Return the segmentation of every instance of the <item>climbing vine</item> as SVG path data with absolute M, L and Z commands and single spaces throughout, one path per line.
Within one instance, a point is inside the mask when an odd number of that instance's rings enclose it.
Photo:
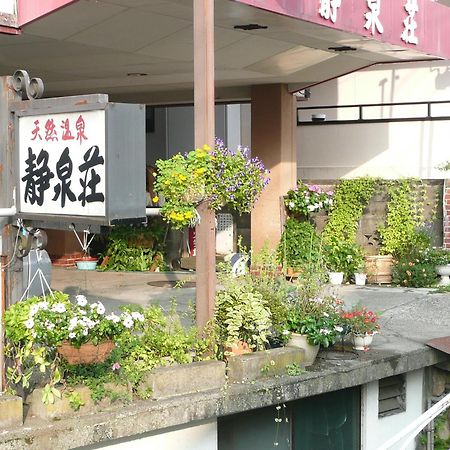
M 323 242 L 327 244 L 338 241 L 353 244 L 356 240 L 356 236 L 358 225 L 364 210 L 374 193 L 378 181 L 376 178 L 365 177 L 341 180 L 335 189 L 334 200 L 329 220 L 326 225 L 323 231 Z
M 414 248 L 421 247 L 427 248 L 430 243 L 425 233 L 419 229 L 425 225 L 424 212 L 424 207 L 426 199 L 426 188 L 424 184 L 420 179 L 406 179 L 386 181 L 389 200 L 388 199 L 387 208 L 386 221 L 384 225 L 377 228 L 381 241 L 380 253 L 385 254 L 391 254 L 398 257 Z

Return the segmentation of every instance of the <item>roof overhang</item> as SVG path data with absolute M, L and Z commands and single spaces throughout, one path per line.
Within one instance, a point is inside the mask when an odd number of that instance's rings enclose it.
M 45 82 L 47 95 L 65 95 L 101 92 L 109 94 L 114 100 L 144 102 L 152 104 L 193 102 L 193 0 L 38 0 L 19 0 L 19 8 L 28 4 L 27 14 L 18 16 L 28 23 L 23 25 L 21 35 L 0 35 L 0 74 L 11 74 L 18 68 L 26 69 L 33 76 L 40 76 Z M 398 37 L 406 11 L 401 9 L 402 2 L 391 2 L 389 13 L 383 11 L 380 20 L 390 20 L 394 29 L 386 21 L 382 37 L 364 29 L 364 6 L 367 2 L 348 0 L 342 3 L 335 23 L 319 16 L 317 0 L 215 0 L 215 71 L 216 99 L 225 101 L 249 99 L 252 84 L 286 83 L 296 90 L 377 63 L 430 59 L 445 56 L 450 42 L 442 39 L 434 52 L 428 50 L 421 24 L 417 29 L 419 40 L 418 45 L 406 44 Z M 418 0 L 419 13 L 437 20 L 430 28 L 430 35 L 441 37 L 441 30 L 450 20 L 450 8 L 425 0 Z M 233 27 L 245 24 L 259 24 L 268 28 L 242 31 Z M 335 51 L 331 47 L 349 47 L 353 50 Z M 30 5 L 40 5 L 42 9 L 32 10 Z M 393 12 L 394 4 L 400 5 L 397 12 Z

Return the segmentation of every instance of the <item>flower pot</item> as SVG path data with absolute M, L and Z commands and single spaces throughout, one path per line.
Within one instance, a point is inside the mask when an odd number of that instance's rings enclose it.
M 79 349 L 66 341 L 57 348 L 57 353 L 61 356 L 71 365 L 100 363 L 105 361 L 114 348 L 115 346 L 114 342 L 110 340 L 106 340 L 96 345 L 89 343 L 82 344 Z
M 329 272 L 329 279 L 330 283 L 334 285 L 338 285 L 342 284 L 343 280 L 344 273 L 342 272 Z
M 356 273 L 354 274 L 355 280 L 355 284 L 360 286 L 364 286 L 366 283 L 367 275 L 364 273 Z
M 366 256 L 365 259 L 366 267 L 366 271 L 368 274 L 368 282 L 372 284 L 388 284 L 392 283 L 392 273 L 393 259 L 392 255 L 373 255 L 371 256 Z
M 225 348 L 226 355 L 227 354 L 231 356 L 238 356 L 243 354 L 252 353 L 252 350 L 246 342 L 242 341 L 237 341 L 230 346 Z
M 436 272 L 441 278 L 438 284 L 441 286 L 445 286 L 450 285 L 450 264 L 448 265 L 439 265 L 435 267 Z
M 356 334 L 352 334 L 353 346 L 354 349 L 357 350 L 367 351 L 373 339 L 373 333 L 371 334 L 366 334 L 362 335 Z
M 97 258 L 91 257 L 84 257 L 77 260 L 76 261 L 77 268 L 80 270 L 95 270 L 97 266 L 98 260 Z
M 304 366 L 311 366 L 314 362 L 317 356 L 320 346 L 321 345 L 313 345 L 309 343 L 307 339 L 307 335 L 295 333 L 291 333 L 291 337 L 286 346 L 293 347 L 302 348 L 305 352 L 304 357 L 305 355 Z

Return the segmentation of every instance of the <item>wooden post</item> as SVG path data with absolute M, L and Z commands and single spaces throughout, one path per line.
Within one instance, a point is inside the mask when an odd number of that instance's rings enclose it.
M 12 87 L 12 77 L 0 77 L 0 208 L 8 208 L 13 206 L 13 192 L 17 179 L 15 155 L 15 145 L 13 121 L 13 116 L 10 112 L 10 104 L 21 99 L 20 95 L 16 93 Z M 16 231 L 11 224 L 11 217 L 0 217 L 0 251 L 2 258 L 2 268 L 0 288 L 0 321 L 2 320 L 4 307 L 16 302 L 21 297 L 22 289 L 22 262 L 19 258 L 13 261 L 14 255 L 14 246 Z M 4 377 L 3 340 L 4 336 L 4 330 L 0 322 L 0 392 L 2 388 Z
M 193 0 L 194 18 L 194 110 L 195 144 L 196 148 L 201 148 L 206 144 L 212 149 L 214 145 L 214 125 L 215 121 L 214 82 L 214 0 Z M 209 209 L 207 203 L 202 203 L 198 208 L 200 222 L 196 228 L 196 277 L 197 281 L 196 308 L 196 317 L 197 325 L 201 331 L 214 312 L 214 301 L 216 286 L 215 261 L 215 216 L 213 211 Z

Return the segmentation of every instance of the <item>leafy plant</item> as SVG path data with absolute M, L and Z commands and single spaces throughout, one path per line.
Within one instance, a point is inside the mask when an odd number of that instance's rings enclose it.
M 428 252 L 417 252 L 413 254 L 401 256 L 393 265 L 393 283 L 396 284 L 407 287 L 428 287 L 436 283 L 437 275 L 435 268 L 436 264 L 432 259 Z
M 293 363 L 287 364 L 286 367 L 286 372 L 288 376 L 298 376 L 304 373 L 305 373 L 305 369 L 304 369 L 298 364 L 294 362 Z
M 304 299 L 294 298 L 290 300 L 290 307 L 287 318 L 287 327 L 289 331 L 302 334 L 306 334 L 308 342 L 313 345 L 319 345 L 326 347 L 333 345 L 338 335 L 342 330 L 339 325 L 340 321 L 339 313 L 340 309 L 341 301 L 332 296 L 323 296 L 314 298 Z
M 248 149 L 240 147 L 235 151 L 227 149 L 221 140 L 216 140 L 215 147 L 212 151 L 206 144 L 203 148 L 183 154 L 178 154 L 167 160 L 158 160 L 156 164 L 158 171 L 154 189 L 164 197 L 165 202 L 161 211 L 163 218 L 176 228 L 181 228 L 195 223 L 197 215 L 194 208 L 202 201 L 209 201 L 212 209 L 217 210 L 226 205 L 240 214 L 249 212 L 268 182 L 267 172 L 258 157 L 250 158 Z
M 153 268 L 164 268 L 164 260 L 162 252 L 164 247 L 164 242 L 167 226 L 156 220 L 149 222 L 147 226 L 114 226 L 106 238 L 106 252 L 102 255 L 106 262 L 100 269 L 103 270 L 128 271 L 147 271 Z
M 325 226 L 322 233 L 324 244 L 330 244 L 337 242 L 352 244 L 356 243 L 356 234 L 359 222 L 364 210 L 375 191 L 378 181 L 377 179 L 368 177 L 363 177 L 352 179 L 344 179 L 339 182 L 335 188 L 334 199 L 331 211 L 329 215 L 329 220 Z
M 328 211 L 333 204 L 333 191 L 324 191 L 320 186 L 307 184 L 298 179 L 296 188 L 288 191 L 284 202 L 288 210 L 292 213 L 308 216 L 311 212 L 318 212 L 321 210 Z
M 278 261 L 282 262 L 284 267 L 291 267 L 295 270 L 299 270 L 304 269 L 308 265 L 317 263 L 320 258 L 321 244 L 320 239 L 315 230 L 313 225 L 308 222 L 301 222 L 294 218 L 288 218 L 285 225 L 277 250 Z
M 329 241 L 329 243 L 324 246 L 324 255 L 325 263 L 328 269 L 333 272 L 343 272 L 344 276 L 348 278 L 361 269 L 364 265 L 364 253 L 361 246 L 355 243 L 343 242 L 334 239 Z
M 430 241 L 420 228 L 424 226 L 424 218 L 423 214 L 424 208 L 425 188 L 422 180 L 410 179 L 402 179 L 388 182 L 388 191 L 389 199 L 387 205 L 386 223 L 378 228 L 381 241 L 380 253 L 385 254 L 391 254 L 397 257 L 409 253 L 412 249 L 419 250 L 419 245 L 422 250 L 430 246 Z
M 261 350 L 265 348 L 268 343 L 268 338 L 271 333 L 272 324 L 270 311 L 261 293 L 253 291 L 253 289 L 245 283 L 236 282 L 232 284 L 228 284 L 227 288 L 220 291 L 216 294 L 216 304 L 214 321 L 216 325 L 219 342 L 225 347 L 230 347 L 237 341 L 242 341 L 247 343 L 251 349 Z

